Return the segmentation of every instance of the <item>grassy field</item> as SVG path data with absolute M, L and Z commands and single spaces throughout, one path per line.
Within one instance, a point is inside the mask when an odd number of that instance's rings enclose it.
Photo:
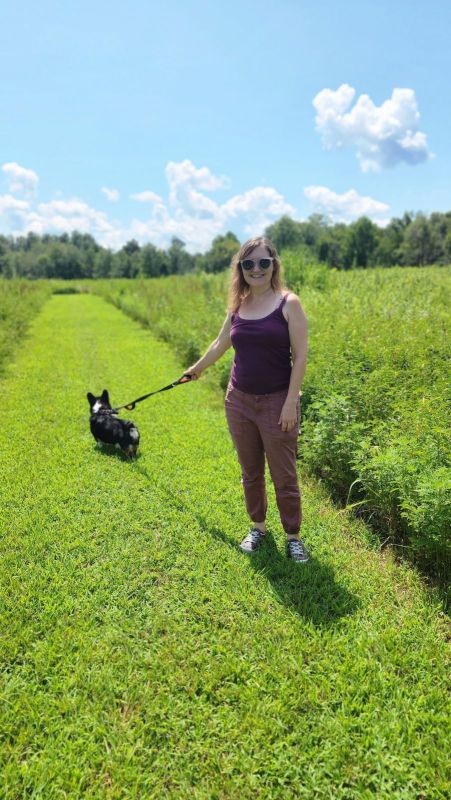
M 142 432 L 141 455 L 134 464 L 97 450 L 89 430 L 86 392 L 108 388 L 114 405 L 179 378 L 186 364 L 167 344 L 97 296 L 58 295 L 51 298 L 32 323 L 27 341 L 7 368 L 2 385 L 2 491 L 0 515 L 2 522 L 0 755 L 2 800 L 78 798 L 189 798 L 225 800 L 251 798 L 446 800 L 449 786 L 446 624 L 437 593 L 426 589 L 412 567 L 395 563 L 390 551 L 380 552 L 378 537 L 350 514 L 334 507 L 323 488 L 301 471 L 304 517 L 303 537 L 313 557 L 306 566 L 287 561 L 272 485 L 268 483 L 268 538 L 262 551 L 249 558 L 237 546 L 248 528 L 238 465 L 226 424 L 220 393 L 206 380 L 183 385 L 149 399 L 130 414 Z
M 300 295 L 309 320 L 309 356 L 306 376 L 303 384 L 301 449 L 303 462 L 325 482 L 336 498 L 370 520 L 385 544 L 394 548 L 400 558 L 406 556 L 441 587 L 445 600 L 449 604 L 451 497 L 451 407 L 449 391 L 451 380 L 449 310 L 451 303 L 451 269 L 433 267 L 356 270 L 341 274 L 315 264 L 304 265 L 296 253 L 285 252 L 282 259 L 288 285 Z M 170 344 L 185 366 L 195 362 L 219 331 L 225 314 L 228 274 L 172 277 L 161 280 L 90 282 L 85 288 L 100 294 Z M 212 388 L 227 385 L 233 350 L 207 371 L 204 378 Z
M 3 373 L 4 366 L 26 334 L 30 321 L 39 311 L 51 294 L 52 289 L 49 281 L 32 282 L 25 280 L 7 280 L 0 278 L 0 378 Z

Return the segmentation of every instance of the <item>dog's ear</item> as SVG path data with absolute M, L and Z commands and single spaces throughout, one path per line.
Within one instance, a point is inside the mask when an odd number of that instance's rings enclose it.
M 109 397 L 108 390 L 104 389 L 102 393 L 101 398 L 102 402 L 105 402 L 109 404 Z
M 87 398 L 91 406 L 92 406 L 95 400 L 95 398 L 93 394 L 89 392 L 87 394 Z

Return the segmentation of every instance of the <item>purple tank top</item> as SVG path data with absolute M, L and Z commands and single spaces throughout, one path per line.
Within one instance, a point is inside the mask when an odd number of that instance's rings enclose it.
M 257 394 L 266 394 L 284 390 L 289 388 L 292 364 L 288 324 L 282 313 L 282 308 L 288 295 L 285 294 L 278 307 L 270 314 L 260 319 L 250 320 L 242 319 L 238 312 L 231 315 L 231 339 L 235 354 L 230 377 L 231 385 L 246 393 Z

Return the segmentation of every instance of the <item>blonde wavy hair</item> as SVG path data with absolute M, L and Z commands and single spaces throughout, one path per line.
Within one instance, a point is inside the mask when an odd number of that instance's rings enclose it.
M 245 242 L 237 253 L 232 257 L 230 268 L 231 272 L 228 296 L 228 311 L 235 313 L 244 299 L 251 293 L 251 288 L 245 281 L 240 263 L 240 261 L 248 257 L 255 248 L 262 244 L 267 249 L 268 253 L 273 259 L 273 270 L 271 278 L 271 285 L 274 292 L 279 292 L 290 291 L 284 284 L 282 274 L 282 266 L 276 249 L 272 242 L 268 238 L 261 236 L 250 238 Z

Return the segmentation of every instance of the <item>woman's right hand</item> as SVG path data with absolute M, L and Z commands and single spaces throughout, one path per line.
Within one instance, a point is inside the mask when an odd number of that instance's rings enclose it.
M 183 371 L 185 375 L 190 375 L 192 376 L 192 380 L 196 380 L 199 379 L 202 372 L 202 370 L 199 370 L 195 364 Z

